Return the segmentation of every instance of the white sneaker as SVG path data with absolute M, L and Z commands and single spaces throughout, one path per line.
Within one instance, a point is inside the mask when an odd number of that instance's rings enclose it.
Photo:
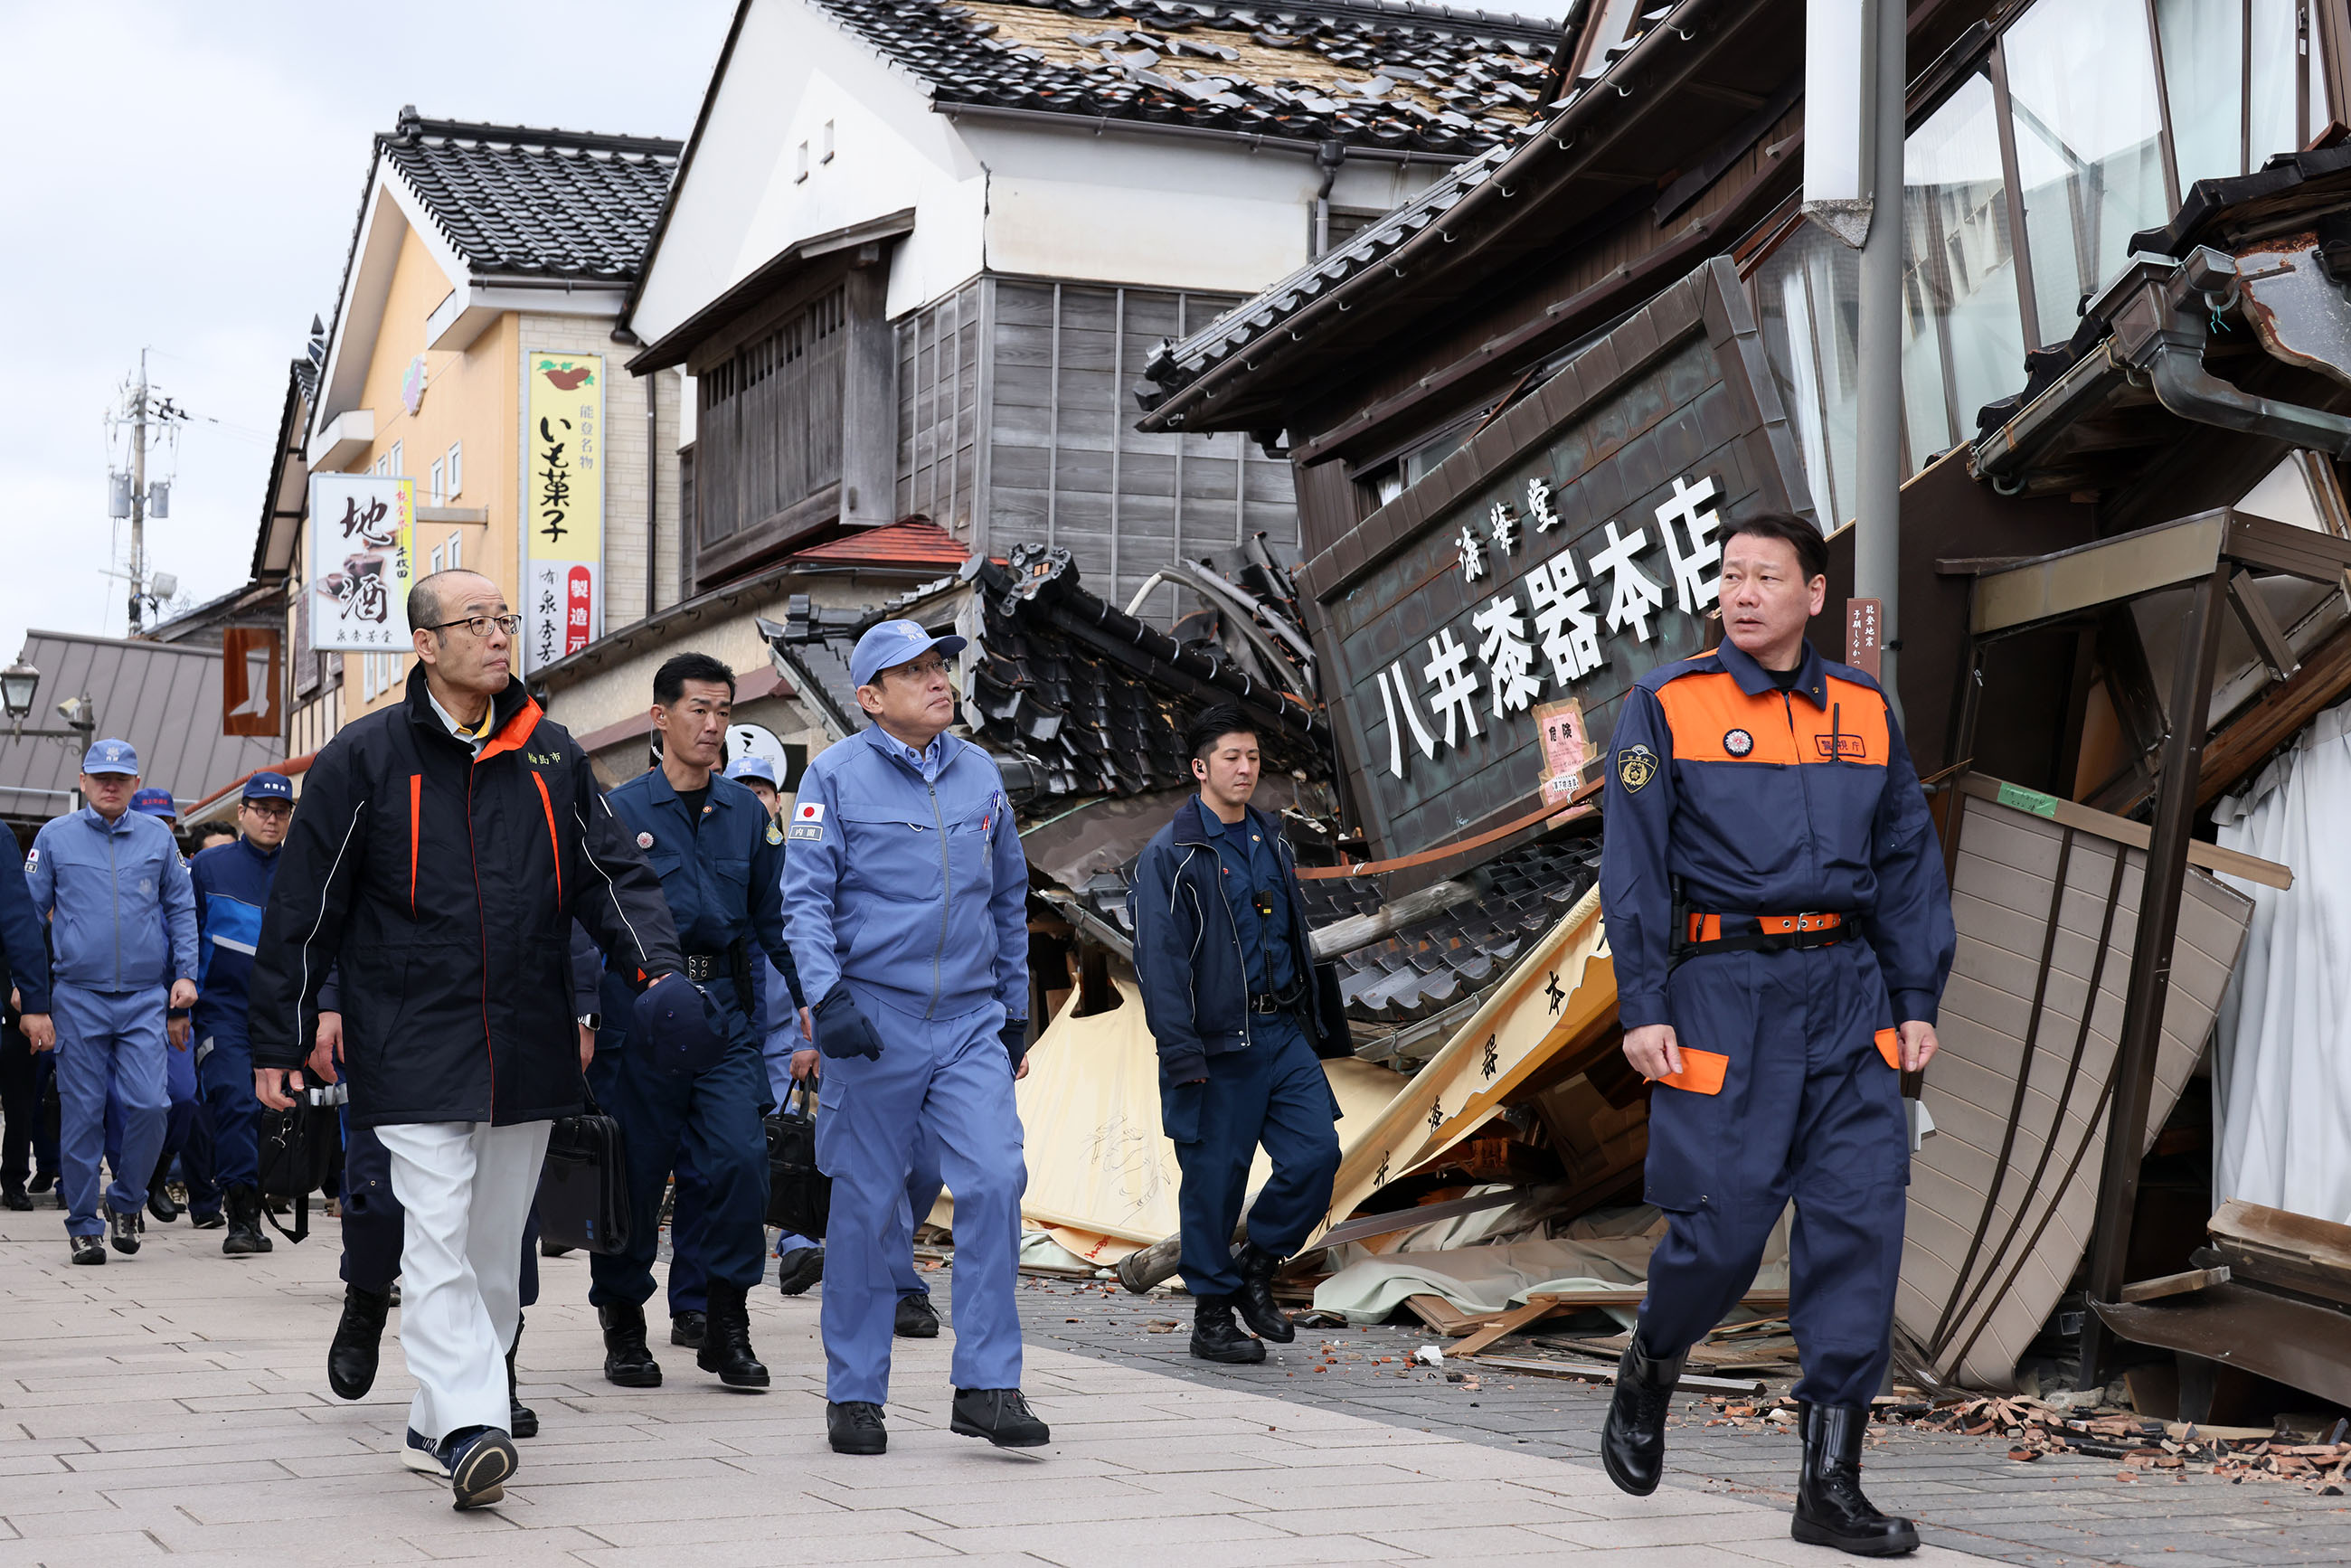
M 451 1472 L 438 1451 L 438 1445 L 412 1427 L 407 1430 L 401 1461 L 405 1468 L 440 1480 L 448 1480 Z

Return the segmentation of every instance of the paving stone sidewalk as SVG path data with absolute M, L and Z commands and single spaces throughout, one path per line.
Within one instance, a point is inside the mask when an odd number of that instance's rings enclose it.
M 2351 1564 L 2351 1496 L 2331 1497 L 2281 1484 L 2200 1476 L 2120 1480 L 2116 1460 L 2051 1456 L 2028 1464 L 2008 1460 L 2006 1441 L 1895 1428 L 1872 1442 L 1865 1459 L 1867 1489 L 1878 1506 L 1917 1518 L 1926 1540 L 1974 1555 L 2039 1568 L 2121 1564 L 2133 1568 L 2219 1568 L 2238 1564 Z M 1207 1386 L 1241 1388 L 1313 1409 L 1340 1412 L 1597 1472 L 1596 1440 L 1609 1396 L 1602 1385 L 1479 1370 L 1475 1389 L 1406 1363 L 1416 1346 L 1447 1343 L 1420 1326 L 1306 1331 L 1259 1367 L 1226 1367 L 1192 1360 L 1186 1352 L 1192 1301 L 1181 1294 L 1134 1298 L 1116 1287 L 1029 1279 L 1021 1294 L 1029 1346 L 1053 1345 Z M 1669 1474 L 1712 1495 L 1790 1508 L 1801 1449 L 1792 1435 L 1705 1427 L 1706 1406 L 1685 1405 L 1687 1418 L 1669 1432 Z M 1154 1322 L 1178 1326 L 1155 1334 Z
M 223 1259 L 216 1233 L 152 1226 L 141 1253 L 99 1269 L 69 1267 L 57 1211 L 0 1215 L 0 1564 L 379 1563 L 491 1558 L 503 1564 L 678 1565 L 929 1563 L 1276 1568 L 1315 1563 L 1573 1562 L 1720 1568 L 1843 1561 L 1789 1542 L 1783 1510 L 1680 1485 L 1645 1500 L 1624 1498 L 1596 1470 L 1391 1409 L 1324 1407 L 1032 1340 L 1025 1385 L 1056 1440 L 1033 1455 L 1007 1454 L 946 1432 L 949 1339 L 901 1343 L 889 1456 L 847 1459 L 824 1447 L 817 1299 L 756 1293 L 754 1340 L 778 1376 L 768 1395 L 726 1393 L 664 1343 L 665 1388 L 626 1392 L 604 1384 L 582 1258 L 548 1261 L 523 1342 L 524 1392 L 544 1424 L 501 1508 L 459 1515 L 444 1487 L 400 1469 L 396 1456 L 411 1388 L 392 1343 L 375 1391 L 357 1405 L 336 1401 L 324 1386 L 323 1358 L 340 1303 L 335 1223 L 263 1259 Z M 1039 1318 L 1070 1317 L 1047 1291 L 1025 1298 Z M 1959 1564 L 1963 1555 L 1930 1549 L 1913 1562 Z

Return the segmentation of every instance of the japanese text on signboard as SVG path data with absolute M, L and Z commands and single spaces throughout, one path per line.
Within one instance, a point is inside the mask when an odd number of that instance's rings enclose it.
M 580 649 L 596 637 L 601 609 L 603 393 L 601 356 L 535 350 L 527 356 L 528 394 L 525 434 L 527 466 L 524 502 L 528 549 L 524 647 L 527 667 L 537 668 Z
M 314 474 L 311 478 L 308 593 L 313 596 L 308 620 L 311 651 L 402 652 L 412 642 L 406 617 L 406 597 L 413 580 L 413 482 L 406 478 L 369 475 Z

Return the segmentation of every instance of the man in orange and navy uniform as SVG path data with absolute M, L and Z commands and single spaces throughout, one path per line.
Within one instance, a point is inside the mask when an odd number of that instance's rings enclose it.
M 1938 841 L 1895 716 L 1871 676 L 1820 658 L 1802 633 L 1826 600 L 1826 549 L 1818 532 L 1797 517 L 1768 514 L 1731 525 L 1719 579 L 1724 642 L 1715 651 L 1650 672 L 1627 694 L 1612 735 L 1601 883 L 1628 1060 L 1657 1085 L 1651 1098 L 1646 1194 L 1669 1218 L 1651 1261 L 1639 1329 L 1625 1352 L 1603 1440 L 1604 1462 L 1618 1487 L 1640 1496 L 1656 1489 L 1662 1469 L 1664 1421 L 1687 1350 L 1731 1311 L 1753 1280 L 1766 1239 L 1792 1197 L 1791 1323 L 1804 1375 L 1796 1387 L 1805 1450 L 1792 1535 L 1860 1554 L 1889 1556 L 1917 1545 L 1910 1521 L 1878 1513 L 1858 1488 L 1858 1456 L 1870 1406 L 1886 1370 L 1905 1212 L 1909 1145 L 1896 1070 L 1922 1068 L 1936 1050 L 1935 1016 L 1956 944 Z

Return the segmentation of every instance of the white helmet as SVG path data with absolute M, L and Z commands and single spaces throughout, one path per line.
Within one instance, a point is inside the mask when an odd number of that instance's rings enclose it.
M 757 757 L 768 763 L 776 786 L 780 789 L 789 775 L 788 761 L 781 743 L 772 732 L 760 726 L 739 723 L 727 728 L 726 758 L 730 769 L 735 762 L 747 756 Z

